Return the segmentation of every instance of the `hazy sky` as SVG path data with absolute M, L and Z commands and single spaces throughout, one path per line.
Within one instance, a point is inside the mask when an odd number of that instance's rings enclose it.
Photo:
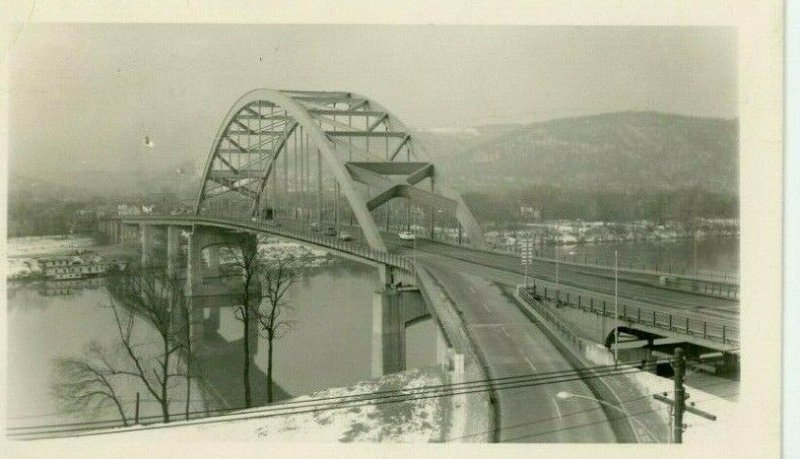
M 224 114 L 238 97 L 252 88 L 346 90 L 361 93 L 383 104 L 410 125 L 418 128 L 463 126 L 507 122 L 528 122 L 560 117 L 627 110 L 653 110 L 702 116 L 737 117 L 737 70 L 735 29 L 723 28 L 625 27 L 334 26 L 216 25 L 63 25 L 29 24 L 20 35 L 10 58 L 10 161 L 13 168 L 23 172 L 37 168 L 61 170 L 95 160 L 98 168 L 119 164 L 136 153 L 145 134 L 152 136 L 164 156 L 174 152 L 206 154 Z

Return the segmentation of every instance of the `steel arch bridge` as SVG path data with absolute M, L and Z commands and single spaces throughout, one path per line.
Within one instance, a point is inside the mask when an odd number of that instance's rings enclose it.
M 441 185 L 441 175 L 413 133 L 388 110 L 376 102 L 355 93 L 257 89 L 242 96 L 230 109 L 220 126 L 207 157 L 194 210 L 196 216 L 219 216 L 304 223 L 316 230 L 333 227 L 338 235 L 340 228 L 356 231 L 372 250 L 388 251 L 380 230 L 423 232 L 431 237 L 464 239 L 473 246 L 484 248 L 485 242 L 479 225 L 459 194 Z

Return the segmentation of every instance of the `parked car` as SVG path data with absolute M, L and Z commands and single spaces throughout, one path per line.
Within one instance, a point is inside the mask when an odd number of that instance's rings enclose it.
M 398 234 L 398 237 L 402 240 L 407 241 L 411 241 L 415 240 L 415 236 L 412 232 L 403 231 Z
M 351 241 L 353 238 L 349 233 L 345 232 L 340 232 L 338 238 L 343 241 Z
M 314 222 L 311 225 L 311 230 L 314 232 L 319 232 L 320 230 L 320 226 L 318 223 Z
M 337 233 L 335 228 L 331 226 L 330 226 L 326 228 L 323 234 L 326 236 L 337 236 Z

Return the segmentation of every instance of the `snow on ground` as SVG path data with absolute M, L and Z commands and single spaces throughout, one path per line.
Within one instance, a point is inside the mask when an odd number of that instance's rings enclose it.
M 214 441 L 325 442 L 394 442 L 411 443 L 444 441 L 448 436 L 451 416 L 450 397 L 434 397 L 417 400 L 379 404 L 363 402 L 349 403 L 343 408 L 314 410 L 307 405 L 315 400 L 418 388 L 444 384 L 444 374 L 438 367 L 430 367 L 385 376 L 378 379 L 361 382 L 348 387 L 328 389 L 273 405 L 268 410 L 283 406 L 292 414 L 266 417 L 268 411 L 263 407 L 246 410 L 220 417 L 153 425 L 142 428 L 120 428 L 107 431 L 117 434 L 125 433 L 124 440 L 139 441 L 167 441 L 176 442 L 193 440 Z M 331 407 L 332 400 L 318 402 Z
M 67 253 L 73 250 L 89 248 L 93 246 L 95 242 L 91 237 L 70 235 L 62 237 L 58 236 L 24 237 L 11 238 L 7 240 L 7 253 L 9 258 L 24 257 L 29 257 L 37 255 Z
M 264 238 L 259 243 L 259 251 L 264 258 L 269 259 L 297 259 L 302 260 L 303 267 L 318 267 L 327 264 L 332 260 L 333 256 L 329 251 L 316 248 L 312 248 L 300 243 L 283 240 L 276 238 Z
M 11 280 L 16 279 L 20 279 L 28 277 L 36 273 L 40 273 L 41 271 L 36 260 L 32 258 L 9 258 L 7 261 L 6 277 Z

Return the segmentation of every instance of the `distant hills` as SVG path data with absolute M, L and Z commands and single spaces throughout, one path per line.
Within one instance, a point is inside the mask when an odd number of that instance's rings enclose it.
M 651 191 L 696 188 L 731 195 L 738 195 L 738 120 L 700 118 L 653 112 L 622 112 L 553 120 L 529 124 L 500 124 L 460 128 L 439 128 L 418 130 L 418 136 L 453 187 L 461 190 L 501 192 L 542 185 L 580 191 L 635 192 L 641 188 Z M 46 181 L 61 185 L 49 190 L 60 195 L 68 188 L 77 194 L 126 195 L 154 192 L 193 196 L 205 159 L 206 151 L 195 154 L 175 154 L 157 167 L 127 161 L 123 170 L 84 170 L 60 171 L 60 175 L 41 176 L 36 170 L 12 170 L 9 186 L 12 191 L 47 189 Z
M 498 191 L 535 185 L 547 185 L 579 190 L 629 191 L 636 189 L 671 190 L 694 187 L 727 194 L 738 194 L 738 120 L 693 117 L 653 112 L 622 112 L 562 119 L 523 125 L 503 125 L 475 128 L 471 135 L 441 130 L 424 130 L 420 136 L 437 163 L 447 171 L 448 177 L 455 187 Z

